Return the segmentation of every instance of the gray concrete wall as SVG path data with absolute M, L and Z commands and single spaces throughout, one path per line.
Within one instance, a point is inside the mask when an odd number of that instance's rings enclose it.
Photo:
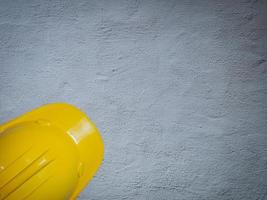
M 267 199 L 267 28 L 267 2 L 263 0 L 191 1 L 151 0 L 121 1 L 75 1 L 0 0 L 0 121 L 3 122 L 42 104 L 62 101 L 74 104 L 86 112 L 97 125 L 102 133 L 105 143 L 105 160 L 100 170 L 94 179 L 81 195 L 79 199 L 98 200 L 179 200 L 188 199 L 217 200 L 262 200 Z

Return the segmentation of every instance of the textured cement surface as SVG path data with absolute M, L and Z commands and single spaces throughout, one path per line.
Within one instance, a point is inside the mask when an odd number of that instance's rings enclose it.
M 267 200 L 267 20 L 267 1 L 261 0 L 193 1 L 150 0 L 100 1 L 96 0 L 86 1 L 68 1 L 0 0 L 0 121 L 3 122 L 42 104 L 62 101 L 72 103 L 84 110 L 98 126 L 103 135 L 106 148 L 104 163 L 94 179 L 79 198 L 85 200 L 179 200 L 215 200 Z

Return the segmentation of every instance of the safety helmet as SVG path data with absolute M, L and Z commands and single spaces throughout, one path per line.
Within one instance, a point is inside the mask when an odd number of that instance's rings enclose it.
M 71 105 L 63 103 L 47 104 L 6 123 L 0 125 L 0 200 L 62 200 L 76 199 L 78 195 L 92 178 L 101 164 L 104 154 L 104 146 L 100 135 L 95 125 L 87 118 L 85 114 L 75 107 Z

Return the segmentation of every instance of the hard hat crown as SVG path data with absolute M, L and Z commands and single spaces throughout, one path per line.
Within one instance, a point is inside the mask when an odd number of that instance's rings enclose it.
M 41 124 L 37 121 L 35 122 L 24 122 L 9 128 L 3 132 L 0 138 L 0 150 L 1 154 L 0 159 L 1 163 L 0 180 L 0 191 L 1 195 L 0 199 L 17 199 L 14 197 L 19 196 L 23 199 L 32 194 L 32 199 L 40 199 L 40 196 L 44 196 L 47 199 L 65 199 L 69 197 L 75 188 L 78 181 L 79 155 L 74 143 L 62 130 L 51 124 Z
M 85 186 L 95 173 L 103 158 L 103 145 L 102 140 L 96 128 L 84 114 L 74 107 L 67 104 L 51 104 L 35 110 L 5 124 L 0 127 L 0 200 L 25 199 L 74 199 Z M 63 116 L 59 117 L 60 111 Z M 55 113 L 51 116 L 51 111 Z

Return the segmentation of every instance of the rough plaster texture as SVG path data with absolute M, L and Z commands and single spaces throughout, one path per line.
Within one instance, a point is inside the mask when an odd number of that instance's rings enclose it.
M 81 195 L 79 199 L 98 200 L 120 200 L 124 199 L 147 200 L 178 200 L 189 199 L 217 200 L 235 199 L 262 200 L 267 199 L 267 23 L 267 1 L 236 0 L 218 1 L 173 1 L 169 0 L 119 1 L 40 1 L 28 0 L 22 1 L 0 0 L 0 121 L 3 122 L 33 108 L 46 103 L 63 101 L 75 104 L 87 113 L 97 125 L 102 133 L 105 143 L 105 159 L 101 169 L 91 183 Z

